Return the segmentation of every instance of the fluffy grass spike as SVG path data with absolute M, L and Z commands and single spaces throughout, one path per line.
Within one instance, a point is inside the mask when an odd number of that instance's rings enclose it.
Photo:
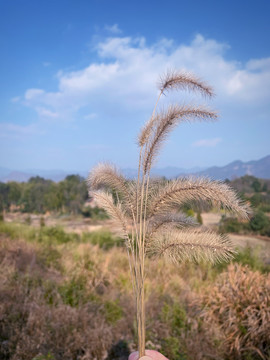
M 191 91 L 195 91 L 199 92 L 204 95 L 210 97 L 214 95 L 213 90 L 210 86 L 205 83 L 192 74 L 187 72 L 181 71 L 167 71 L 167 73 L 163 76 L 161 78 L 159 87 L 162 93 L 166 91 L 174 89 L 181 90 L 186 89 Z
M 161 231 L 156 234 L 156 240 L 153 244 L 150 250 L 151 253 L 159 257 L 163 256 L 168 260 L 177 263 L 187 260 L 200 261 L 207 261 L 214 263 L 224 261 L 229 261 L 234 255 L 235 251 L 228 237 L 210 231 L 186 230 L 177 231 L 173 230 L 171 231 Z

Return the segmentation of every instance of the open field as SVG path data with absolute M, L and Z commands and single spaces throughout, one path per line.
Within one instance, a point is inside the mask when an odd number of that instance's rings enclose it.
M 70 216 L 40 215 L 30 214 L 31 221 L 31 225 L 36 228 L 40 228 L 40 220 L 43 219 L 45 224 L 50 227 L 55 226 L 59 226 L 69 233 L 75 233 L 81 236 L 84 233 L 102 230 L 114 232 L 113 224 L 111 220 L 106 220 L 94 221 L 91 219 L 80 216 Z M 243 248 L 248 247 L 255 248 L 261 255 L 265 263 L 270 264 L 270 238 L 263 236 L 249 234 L 245 235 L 233 234 L 228 234 L 236 248 Z M 221 217 L 220 213 L 207 212 L 209 213 L 202 213 L 203 226 L 217 230 Z M 7 213 L 5 216 L 5 222 L 12 222 L 25 223 L 29 218 L 29 214 L 15 213 Z
M 270 264 L 270 238 L 268 237 L 250 234 L 246 235 L 233 234 L 229 234 L 233 244 L 238 248 L 242 248 L 246 247 L 257 248 L 266 263 Z M 219 213 L 208 213 L 202 213 L 203 223 L 205 226 L 210 228 L 217 229 L 221 216 Z
M 94 221 L 90 219 L 81 216 L 67 215 L 66 216 L 48 215 L 25 214 L 18 212 L 15 213 L 6 213 L 5 218 L 5 222 L 12 222 L 25 223 L 30 220 L 32 226 L 37 228 L 40 226 L 40 222 L 41 218 L 42 218 L 47 226 L 60 226 L 64 228 L 66 232 L 71 232 L 81 234 L 84 232 L 89 232 L 101 229 L 102 228 L 111 228 L 111 220 L 103 221 Z
M 5 218 L 5 222 L 12 222 L 25 223 L 30 216 L 31 220 L 30 221 L 32 226 L 38 228 L 40 227 L 40 222 L 41 218 L 44 219 L 46 226 L 59 226 L 63 227 L 65 231 L 75 233 L 81 235 L 85 232 L 90 232 L 103 229 L 114 232 L 113 225 L 111 220 L 103 220 L 97 221 L 77 215 L 77 216 L 68 215 L 64 216 L 25 214 L 19 212 L 15 213 L 6 213 Z M 244 247 L 248 246 L 261 248 L 261 249 L 264 254 L 265 260 L 270 263 L 270 238 L 257 235 L 248 235 L 228 234 L 236 247 Z M 202 213 L 203 226 L 217 230 L 221 217 L 220 213 L 209 212 L 207 213 Z

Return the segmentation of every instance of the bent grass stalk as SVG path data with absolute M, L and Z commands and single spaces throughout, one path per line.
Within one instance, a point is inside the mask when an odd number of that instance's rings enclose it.
M 106 210 L 119 230 L 119 235 L 125 240 L 128 256 L 136 305 L 136 309 L 139 355 L 141 358 L 145 353 L 145 296 L 144 291 L 145 269 L 145 258 L 149 255 L 155 259 L 162 256 L 169 260 L 177 263 L 186 260 L 206 260 L 213 263 L 225 260 L 230 260 L 234 253 L 232 245 L 227 237 L 213 232 L 200 229 L 192 219 L 183 215 L 179 209 L 187 203 L 206 203 L 234 213 L 243 218 L 248 217 L 249 208 L 239 200 L 233 191 L 227 184 L 202 178 L 187 178 L 164 182 L 152 181 L 150 175 L 152 166 L 157 157 L 162 146 L 173 129 L 181 122 L 199 120 L 217 120 L 217 113 L 202 106 L 184 105 L 170 105 L 166 111 L 157 112 L 160 101 L 163 95 L 171 90 L 186 90 L 198 92 L 205 96 L 211 97 L 213 93 L 212 88 L 191 74 L 183 72 L 170 71 L 161 79 L 159 95 L 152 114 L 149 120 L 144 126 L 138 136 L 139 158 L 137 181 L 129 181 L 110 164 L 100 164 L 91 171 L 87 180 L 90 196 L 95 198 L 98 205 Z

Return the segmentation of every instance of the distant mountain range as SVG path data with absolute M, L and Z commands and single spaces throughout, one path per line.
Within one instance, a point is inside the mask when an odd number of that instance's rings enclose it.
M 38 176 L 55 181 L 56 182 L 63 180 L 68 175 L 72 174 L 76 174 L 79 172 L 75 171 L 71 171 L 53 170 L 45 170 L 33 169 L 22 171 L 12 170 L 5 168 L 0 168 L 0 181 L 3 182 L 13 181 L 22 182 L 26 182 L 32 177 Z M 81 172 L 80 175 L 84 177 L 88 176 L 87 175 L 87 172 Z
M 183 174 L 188 175 L 186 174 L 196 173 L 205 170 L 204 168 L 195 167 L 190 169 L 187 169 L 175 167 L 167 167 L 163 168 L 153 168 L 150 175 L 159 177 L 164 176 L 169 179 L 172 178 L 179 176 L 179 174 Z M 122 173 L 128 178 L 136 178 L 138 173 L 138 169 L 133 169 L 127 168 L 129 169 L 121 169 Z
M 270 178 L 270 155 L 269 155 L 259 160 L 255 160 L 247 162 L 243 162 L 239 160 L 233 162 L 225 166 L 221 167 L 214 166 L 202 171 L 196 173 L 196 175 L 207 176 L 213 179 L 219 179 L 223 180 L 228 179 L 232 179 L 246 175 L 251 175 L 259 178 L 268 179 Z
M 246 175 L 251 175 L 259 178 L 270 179 L 270 155 L 269 155 L 261 159 L 247 162 L 243 162 L 239 160 L 233 162 L 223 167 L 214 166 L 206 169 L 199 168 L 185 169 L 175 167 L 155 168 L 152 171 L 152 175 L 157 176 L 164 176 L 167 178 L 174 178 L 180 176 L 196 175 L 199 176 L 207 176 L 213 179 L 218 179 L 223 180 L 228 179 L 232 179 Z M 85 171 L 80 172 L 76 171 L 46 170 L 37 170 L 33 169 L 24 171 L 18 171 L 5 168 L 0 168 L 0 181 L 3 182 L 13 181 L 24 182 L 28 181 L 32 176 L 40 176 L 47 179 L 50 179 L 57 182 L 63 180 L 67 175 L 74 174 L 78 174 L 85 178 L 89 173 Z M 133 169 L 122 169 L 123 173 L 129 178 L 133 178 L 137 176 L 137 170 Z

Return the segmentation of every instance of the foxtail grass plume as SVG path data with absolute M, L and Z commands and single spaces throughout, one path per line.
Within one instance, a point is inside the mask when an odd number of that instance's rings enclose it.
M 184 122 L 217 120 L 217 112 L 202 106 L 172 104 L 166 109 L 160 110 L 159 106 L 162 96 L 172 90 L 185 90 L 197 92 L 210 98 L 213 94 L 212 88 L 193 75 L 178 71 L 170 71 L 163 76 L 159 88 L 160 92 L 151 117 L 139 133 L 137 142 L 139 150 L 138 175 L 136 180 L 131 181 L 126 179 L 112 164 L 99 164 L 91 172 L 88 178 L 89 194 L 96 199 L 98 205 L 106 210 L 114 222 L 121 237 L 125 240 L 130 265 L 132 281 L 136 304 L 139 356 L 143 356 L 145 352 L 145 315 L 144 292 L 145 270 L 145 257 L 157 258 L 162 257 L 175 263 L 187 260 L 218 262 L 230 260 L 234 253 L 233 246 L 227 237 L 210 231 L 202 230 L 193 218 L 184 215 L 182 209 L 187 204 L 203 204 L 231 212 L 245 219 L 248 215 L 249 209 L 247 205 L 242 203 L 231 188 L 227 184 L 203 178 L 181 178 L 170 181 L 153 181 L 150 177 L 151 169 L 170 133 L 179 125 Z
M 214 95 L 213 89 L 208 85 L 192 74 L 187 72 L 170 70 L 161 77 L 159 88 L 162 93 L 167 91 L 175 89 L 180 90 L 188 90 L 192 91 L 199 92 L 203 95 L 210 97 Z

